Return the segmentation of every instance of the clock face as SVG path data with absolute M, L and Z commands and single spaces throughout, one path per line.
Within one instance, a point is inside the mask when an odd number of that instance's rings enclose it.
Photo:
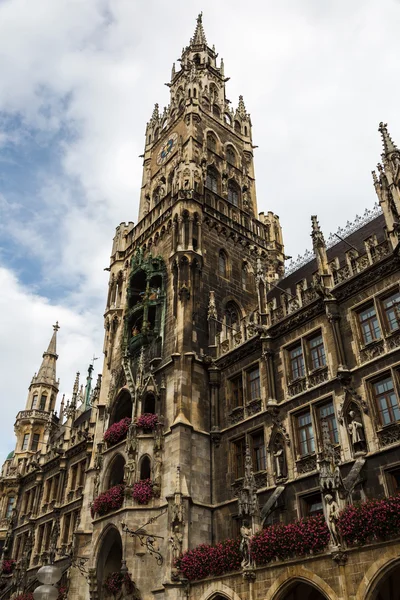
M 167 159 L 171 154 L 175 147 L 177 143 L 178 137 L 178 133 L 172 133 L 160 150 L 157 156 L 157 165 L 162 165 Z

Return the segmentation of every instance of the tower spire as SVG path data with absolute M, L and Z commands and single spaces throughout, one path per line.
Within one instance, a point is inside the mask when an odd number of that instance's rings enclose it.
M 195 31 L 193 36 L 190 41 L 191 46 L 198 45 L 207 45 L 207 42 L 202 22 L 202 18 L 203 14 L 202 11 L 198 16 Z
M 43 360 L 37 375 L 34 379 L 34 383 L 45 383 L 53 385 L 56 385 L 56 363 L 58 356 L 56 351 L 57 339 L 57 333 L 60 328 L 57 321 L 55 325 L 53 325 L 53 333 L 48 346 L 47 350 L 43 354 Z
M 383 145 L 385 155 L 387 156 L 393 152 L 398 152 L 398 148 L 397 147 L 392 140 L 390 134 L 388 133 L 387 124 L 382 122 L 379 125 L 379 126 L 378 130 L 381 134 Z

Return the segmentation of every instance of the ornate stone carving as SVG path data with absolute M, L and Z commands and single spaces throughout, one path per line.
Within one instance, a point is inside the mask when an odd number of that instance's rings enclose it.
M 326 367 L 324 368 L 319 370 L 309 375 L 308 380 L 308 387 L 310 388 L 325 382 L 328 380 L 329 373 L 328 372 L 328 368 Z
M 296 380 L 288 385 L 288 395 L 291 397 L 301 393 L 307 390 L 307 382 L 306 378 Z
M 385 351 L 384 341 L 381 340 L 360 349 L 360 359 L 362 363 L 368 360 L 371 360 L 382 355 Z
M 229 418 L 229 422 L 231 425 L 235 424 L 244 419 L 244 409 L 243 407 L 240 407 L 236 408 L 230 413 Z
M 377 432 L 380 445 L 384 447 L 392 444 L 400 442 L 400 425 L 397 423 L 388 426 L 381 430 Z
M 317 464 L 316 457 L 314 456 L 310 456 L 308 457 L 302 458 L 297 461 L 297 472 L 300 474 L 305 474 L 313 471 L 317 469 Z

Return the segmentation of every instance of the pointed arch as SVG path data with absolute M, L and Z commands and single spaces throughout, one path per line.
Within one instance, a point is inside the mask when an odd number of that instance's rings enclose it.
M 124 476 L 125 458 L 118 452 L 112 459 L 109 464 L 106 470 L 104 481 L 104 491 L 105 491 L 117 485 L 122 484 L 124 480 Z
M 207 167 L 206 182 L 206 187 L 215 193 L 218 193 L 219 189 L 219 174 L 217 170 L 214 166 L 211 165 Z
M 398 582 L 400 578 L 400 561 L 398 557 L 393 558 L 387 554 L 375 561 L 369 568 L 365 574 L 359 586 L 355 595 L 355 600 L 382 600 L 392 600 L 388 594 L 386 597 L 380 594 L 380 588 L 384 586 L 386 581 L 395 575 Z
M 140 480 L 150 479 L 151 477 L 151 461 L 150 456 L 146 454 L 141 457 L 139 466 Z
M 103 583 L 109 574 L 115 572 L 120 572 L 122 566 L 123 552 L 122 538 L 118 530 L 114 525 L 110 524 L 104 531 L 99 539 L 95 554 L 96 558 L 96 573 L 98 597 L 101 600 L 104 596 L 104 592 Z
M 120 421 L 126 417 L 132 418 L 133 403 L 131 395 L 127 388 L 122 388 L 116 397 L 112 406 L 110 415 L 109 426 Z
M 218 273 L 221 277 L 228 278 L 229 270 L 228 261 L 228 257 L 226 253 L 223 249 L 219 249 L 218 260 Z
M 239 206 L 240 194 L 240 188 L 238 184 L 237 184 L 235 180 L 231 179 L 228 183 L 228 202 L 237 207 Z
M 212 131 L 208 131 L 207 134 L 206 139 L 207 145 L 207 149 L 212 151 L 213 152 L 217 152 L 217 144 L 218 144 L 216 136 Z
M 226 159 L 229 164 L 233 166 L 236 166 L 237 162 L 237 157 L 236 152 L 231 144 L 230 144 L 226 146 Z
M 265 595 L 264 600 L 286 600 L 286 596 L 290 589 L 294 585 L 301 583 L 310 586 L 320 593 L 320 597 L 323 600 L 339 600 L 338 596 L 332 588 L 320 577 L 306 568 L 292 565 L 286 568 L 284 573 L 279 578 L 275 580 Z
M 200 598 L 200 600 L 217 600 L 217 598 L 225 600 L 241 600 L 240 596 L 230 587 L 223 583 L 219 582 L 212 582 L 207 586 L 205 591 Z

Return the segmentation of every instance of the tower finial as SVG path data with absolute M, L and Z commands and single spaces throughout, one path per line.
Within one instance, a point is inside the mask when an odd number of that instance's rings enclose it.
M 398 149 L 397 147 L 392 140 L 390 134 L 388 133 L 387 124 L 382 122 L 379 125 L 378 131 L 381 133 L 382 139 L 385 155 L 387 155 L 391 153 L 397 151 L 398 153 Z
M 200 45 L 207 44 L 207 42 L 202 22 L 202 18 L 203 14 L 204 13 L 200 12 L 197 18 L 197 22 L 195 31 L 192 39 L 191 40 L 191 45 Z
M 243 118 L 247 116 L 247 114 L 244 102 L 243 97 L 241 94 L 239 97 L 239 101 L 237 111 L 238 115 Z

